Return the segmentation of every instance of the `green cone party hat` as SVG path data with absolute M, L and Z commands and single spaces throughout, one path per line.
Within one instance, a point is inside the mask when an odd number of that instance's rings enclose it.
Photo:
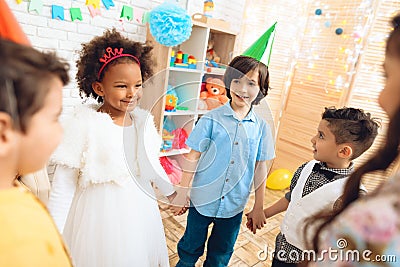
M 274 42 L 275 32 L 275 27 L 277 23 L 276 21 L 262 36 L 258 39 L 246 50 L 241 54 L 244 56 L 248 56 L 254 58 L 263 63 L 267 66 L 269 65 L 273 42 Z

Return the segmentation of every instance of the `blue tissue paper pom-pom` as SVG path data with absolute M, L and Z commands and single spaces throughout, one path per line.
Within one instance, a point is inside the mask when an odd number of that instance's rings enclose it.
M 163 45 L 168 46 L 175 46 L 180 44 L 189 38 L 191 34 L 192 28 L 192 22 L 191 18 L 184 9 L 178 6 L 171 3 L 166 2 L 155 8 L 151 12 L 149 21 L 150 31 L 156 41 Z

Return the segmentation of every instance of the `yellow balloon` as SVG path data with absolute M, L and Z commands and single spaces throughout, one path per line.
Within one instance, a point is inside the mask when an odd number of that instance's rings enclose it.
M 270 189 L 277 190 L 282 190 L 288 188 L 290 185 L 293 174 L 292 172 L 286 169 L 278 169 L 274 171 L 268 176 L 266 183 L 266 187 Z

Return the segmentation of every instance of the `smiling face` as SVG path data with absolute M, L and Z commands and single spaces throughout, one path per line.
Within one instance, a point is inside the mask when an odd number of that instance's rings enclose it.
M 135 63 L 119 63 L 108 68 L 101 82 L 95 82 L 92 86 L 94 91 L 103 98 L 103 105 L 101 109 L 107 112 L 114 118 L 123 118 L 127 112 L 131 112 L 137 105 L 143 93 L 142 90 L 142 80 L 141 71 L 139 65 Z
M 380 93 L 378 101 L 380 105 L 386 112 L 390 118 L 394 116 L 395 112 L 399 109 L 400 105 L 400 75 L 397 73 L 400 68 L 400 61 L 399 57 L 396 57 L 390 54 L 387 54 L 385 60 L 384 64 L 384 68 L 386 76 L 386 82 L 384 88 Z
M 251 103 L 255 100 L 260 90 L 259 85 L 259 80 L 258 82 L 259 77 L 258 68 L 250 71 L 245 75 L 238 79 L 232 79 L 230 86 L 230 94 L 232 99 L 231 104 L 233 110 L 236 111 L 247 109 L 248 112 L 251 107 Z

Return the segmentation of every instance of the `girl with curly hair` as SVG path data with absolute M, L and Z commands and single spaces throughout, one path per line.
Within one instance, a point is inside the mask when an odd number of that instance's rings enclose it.
M 52 163 L 56 164 L 52 191 L 49 202 L 49 208 L 70 249 L 74 263 L 78 267 L 169 266 L 165 236 L 152 182 L 154 182 L 161 192 L 171 200 L 175 194 L 172 186 L 158 159 L 159 146 L 161 140 L 154 125 L 153 118 L 148 112 L 136 107 L 143 93 L 143 81 L 152 76 L 151 47 L 124 37 L 120 33 L 113 29 L 83 45 L 77 64 L 78 71 L 76 77 L 79 87 L 81 97 L 95 99 L 98 103 L 79 106 L 65 124 L 65 138 L 52 157 Z

